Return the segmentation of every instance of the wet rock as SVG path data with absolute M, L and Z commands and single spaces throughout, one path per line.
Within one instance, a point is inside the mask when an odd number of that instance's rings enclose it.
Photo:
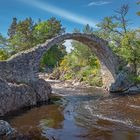
M 6 135 L 6 136 L 10 136 L 14 134 L 15 130 L 15 129 L 12 128 L 8 122 L 1 120 L 0 121 L 0 138 Z
M 42 79 L 39 79 L 33 82 L 31 83 L 33 83 L 33 87 L 36 93 L 37 102 L 41 102 L 48 101 L 48 100 L 50 96 L 52 91 L 51 87 L 49 83 Z
M 39 129 L 35 130 L 31 130 L 26 133 L 24 133 L 20 132 L 13 128 L 11 126 L 9 123 L 3 120 L 0 120 L 0 140 L 47 140 L 45 137 L 41 136 L 41 133 Z
M 127 91 L 133 84 L 129 79 L 129 75 L 128 77 L 129 73 L 126 71 L 121 71 L 118 75 L 116 79 L 115 83 L 112 84 L 110 88 L 110 92 L 112 93 L 123 92 Z
M 140 93 L 140 85 L 136 85 L 130 78 L 130 74 L 131 76 L 133 72 L 134 74 L 132 67 L 128 65 L 128 66 L 125 67 L 118 75 L 116 79 L 115 83 L 112 84 L 110 88 L 110 93 L 117 93 L 121 95 L 122 93 L 122 95 L 129 94 L 135 94 Z
M 133 86 L 129 88 L 129 89 L 124 92 L 126 94 L 133 94 L 131 95 L 136 94 L 140 94 L 140 85 L 136 85 L 138 86 Z
M 31 130 L 25 133 L 17 132 L 8 139 L 9 140 L 49 140 L 47 138 L 42 136 L 40 130 L 33 130 L 35 129 Z

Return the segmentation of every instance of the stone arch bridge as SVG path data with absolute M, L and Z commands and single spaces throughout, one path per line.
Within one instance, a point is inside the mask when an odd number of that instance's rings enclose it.
M 50 40 L 48 40 L 43 44 L 23 52 L 21 52 L 13 56 L 9 59 L 5 61 L 0 62 L 0 77 L 10 82 L 22 83 L 26 83 L 29 84 L 36 80 L 38 77 L 37 73 L 39 72 L 39 66 L 40 60 L 44 53 L 49 50 L 52 46 L 68 39 L 70 39 L 78 41 L 88 46 L 98 58 L 100 62 L 101 66 L 101 70 L 103 82 L 104 86 L 110 86 L 111 82 L 112 84 L 116 78 L 116 73 L 118 68 L 118 64 L 119 64 L 118 58 L 113 52 L 108 45 L 108 42 L 94 35 L 81 33 L 68 33 L 56 37 Z

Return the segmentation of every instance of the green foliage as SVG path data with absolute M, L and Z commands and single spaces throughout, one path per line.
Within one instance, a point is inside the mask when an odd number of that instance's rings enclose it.
M 128 26 L 129 24 L 129 20 L 127 20 L 127 15 L 129 11 L 129 7 L 128 4 L 123 4 L 120 9 L 115 11 L 116 14 L 113 16 L 109 17 L 105 17 L 102 22 L 97 25 L 99 28 L 99 29 L 95 34 L 104 39 L 109 41 L 109 44 L 112 49 L 117 55 L 121 56 L 124 61 L 123 63 L 122 61 L 121 67 L 123 67 L 123 64 L 131 64 L 133 67 L 135 75 L 137 75 L 138 67 L 140 63 L 140 34 L 139 30 L 135 30 L 131 31 Z
M 0 60 L 5 60 L 9 58 L 10 54 L 8 51 L 8 49 L 7 44 L 8 46 L 6 38 L 4 37 L 0 34 Z M 9 49 L 9 51 L 10 51 L 10 50 Z
M 38 23 L 35 28 L 33 33 L 34 35 L 35 40 L 35 44 L 43 43 L 47 40 L 59 35 L 65 32 L 65 30 L 62 26 L 61 22 L 56 19 L 56 18 L 53 17 L 49 19 L 49 20 L 41 22 Z
M 8 59 L 9 55 L 7 51 L 3 49 L 0 48 L 0 60 L 4 60 Z
M 15 22 L 15 18 L 14 18 L 12 23 L 8 31 L 10 32 L 8 32 L 9 38 L 9 44 L 13 51 L 15 53 L 26 50 L 33 47 L 33 40 L 34 42 L 33 33 L 34 27 L 35 25 L 32 19 L 30 18 L 26 18 L 25 20 L 17 22 Z
M 97 58 L 93 53 L 90 48 L 83 44 L 77 41 L 72 41 L 72 49 L 71 53 L 67 54 L 61 62 L 59 67 L 58 70 L 59 71 L 61 80 L 73 80 L 86 83 L 87 84 L 94 86 L 102 86 L 102 82 L 100 76 L 100 64 Z M 85 34 L 86 33 L 90 33 L 90 35 L 93 31 L 93 29 L 88 26 L 90 25 L 86 25 L 83 30 Z M 79 30 L 75 29 L 74 32 L 79 32 Z
M 43 21 L 39 20 L 36 24 L 32 19 L 33 18 L 26 18 L 25 20 L 19 21 L 18 22 L 16 18 L 13 18 L 13 20 L 8 30 L 8 34 L 9 38 L 8 41 L 10 48 L 13 51 L 10 53 L 14 54 L 31 48 L 37 45 L 38 44 L 44 43 L 45 41 L 63 33 L 64 33 L 64 28 L 62 28 L 61 22 L 57 20 L 58 19 L 52 17 L 52 18 L 49 19 L 45 21 Z M 41 68 L 43 71 L 43 67 L 47 66 L 51 66 L 53 67 L 60 62 L 63 57 L 66 53 L 65 47 L 61 44 L 53 46 L 43 57 L 41 61 Z
M 41 44 L 39 43 L 44 43 L 45 41 L 61 34 L 65 32 L 65 29 L 62 27 L 61 22 L 56 19 L 56 18 L 53 17 L 51 18 L 50 19 L 46 21 L 40 22 L 36 25 L 34 31 L 33 30 L 34 41 L 34 45 Z M 47 67 L 45 66 L 53 68 L 60 63 L 61 59 L 63 58 L 66 53 L 66 49 L 64 45 L 63 46 L 61 42 L 59 45 L 56 45 L 52 47 L 49 51 L 45 53 L 41 61 L 41 67 Z
M 8 33 L 7 33 L 10 38 L 11 38 L 16 34 L 17 24 L 17 18 L 14 17 L 12 22 L 8 30 Z
M 108 33 L 113 32 L 117 32 L 118 24 L 118 23 L 113 21 L 113 17 L 105 17 L 102 22 L 101 21 L 98 25 L 97 23 L 97 28 L 98 26 L 101 30 L 102 29 Z
M 138 10 L 137 15 L 140 16 L 140 11 L 139 12 Z
M 65 46 L 61 45 L 57 46 L 56 44 L 55 46 L 51 47 L 49 51 L 45 53 L 43 57 L 42 56 L 41 65 L 42 67 L 46 67 L 45 66 L 53 68 L 56 66 L 58 66 L 63 57 L 66 55 L 66 51 Z
M 140 84 L 140 75 L 137 76 L 133 74 L 129 75 L 130 82 L 131 81 L 136 85 Z
M 3 48 L 7 46 L 7 39 L 0 34 L 0 48 Z
M 81 82 L 88 83 L 86 84 L 97 86 L 101 86 L 102 84 L 100 76 L 99 60 L 98 62 L 97 58 L 94 63 L 94 66 L 92 62 L 92 65 L 91 65 L 87 63 L 84 63 L 84 66 L 83 63 L 78 63 L 77 59 L 79 59 L 78 57 L 73 54 L 72 53 L 64 57 L 63 61 L 61 63 L 59 68 L 61 75 L 61 80 L 75 80 Z M 74 60 L 77 60 L 75 61 L 74 62 L 73 64 L 73 59 Z M 97 78 L 96 79 L 96 80 L 93 79 Z M 87 62 L 86 60 L 85 62 Z
M 127 16 L 129 9 L 129 8 L 128 4 L 124 4 L 119 8 L 121 9 L 115 10 L 115 14 L 114 15 L 105 17 L 101 22 L 97 24 L 97 27 L 99 27 L 99 29 L 96 33 L 96 35 L 97 35 L 110 42 L 114 42 L 112 43 L 111 44 L 112 49 L 115 46 L 120 46 L 120 41 L 127 31 L 129 23 L 129 19 L 128 21 Z
M 140 32 L 134 31 L 128 31 L 130 32 L 126 33 L 121 41 L 121 47 L 119 49 L 119 55 L 123 57 L 130 65 L 131 63 L 134 69 L 134 73 L 137 74 L 137 70 L 138 66 L 140 63 L 140 37 L 137 35 L 140 34 Z
M 87 24 L 83 29 L 84 34 L 85 33 L 92 34 L 93 32 L 93 28 L 88 25 L 90 24 Z
M 116 51 L 116 46 L 120 46 L 120 41 L 123 35 L 122 34 L 122 30 L 121 32 L 118 26 L 119 26 L 119 23 L 114 20 L 114 17 L 105 17 L 102 22 L 98 23 L 97 26 L 98 28 L 99 26 L 99 30 L 98 30 L 93 34 L 95 34 L 100 37 L 108 41 L 109 41 L 111 48 Z

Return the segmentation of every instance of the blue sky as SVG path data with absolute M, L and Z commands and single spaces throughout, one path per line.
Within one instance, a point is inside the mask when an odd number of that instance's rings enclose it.
M 130 27 L 133 28 L 139 27 L 140 22 L 140 18 L 136 14 L 137 11 L 140 10 L 140 6 L 136 5 L 137 0 L 68 0 L 18 0 L 1 0 L 0 5 L 0 33 L 2 33 L 5 37 L 7 33 L 7 30 L 11 22 L 13 17 L 17 17 L 19 19 L 24 19 L 27 17 L 32 17 L 35 21 L 39 18 L 43 20 L 45 20 L 53 16 L 62 21 L 63 26 L 66 27 L 66 31 L 68 32 L 72 32 L 74 28 L 78 28 L 82 29 L 85 24 L 90 24 L 93 28 L 99 22 L 103 19 L 103 17 L 112 15 L 114 12 L 114 10 L 119 8 L 122 4 L 127 3 L 130 5 L 130 10 L 128 15 L 128 19 L 130 19 Z

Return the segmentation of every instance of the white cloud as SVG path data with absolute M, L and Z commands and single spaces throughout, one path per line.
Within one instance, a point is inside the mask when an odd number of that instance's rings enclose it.
M 96 26 L 97 22 L 93 20 L 86 17 L 81 16 L 63 9 L 50 5 L 47 3 L 40 2 L 36 0 L 20 0 L 23 2 L 30 5 L 45 11 L 56 15 L 68 20 L 79 24 L 84 25 L 88 24 L 92 27 L 96 28 Z
M 99 6 L 104 5 L 112 3 L 108 1 L 98 1 L 96 2 L 91 2 L 87 5 L 89 6 L 93 6 L 94 5 Z

